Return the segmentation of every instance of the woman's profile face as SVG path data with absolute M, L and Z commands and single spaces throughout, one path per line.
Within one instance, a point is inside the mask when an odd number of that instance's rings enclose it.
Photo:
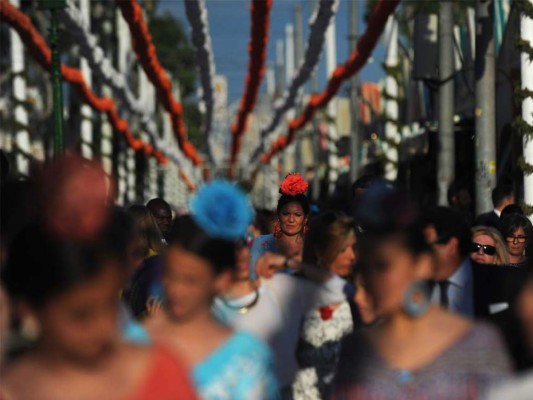
M 342 245 L 341 249 L 339 251 L 336 256 L 332 261 L 327 267 L 330 271 L 342 277 L 346 277 L 350 275 L 352 271 L 354 264 L 356 260 L 356 252 L 355 248 L 356 244 L 356 237 L 354 232 L 352 231 Z
M 305 225 L 307 218 L 305 214 L 302 206 L 297 202 L 290 202 L 283 206 L 280 211 L 278 215 L 281 230 L 285 235 L 290 236 L 294 236 L 301 233 Z
M 490 236 L 486 234 L 480 233 L 473 237 L 472 248 L 470 254 L 470 258 L 475 262 L 481 264 L 496 264 L 497 260 L 496 244 L 494 239 Z

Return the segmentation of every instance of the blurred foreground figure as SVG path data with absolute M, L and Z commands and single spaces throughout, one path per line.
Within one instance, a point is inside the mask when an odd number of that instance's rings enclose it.
M 276 386 L 272 370 L 272 356 L 267 346 L 250 333 L 234 331 L 216 320 L 211 311 L 213 299 L 230 285 L 234 277 L 236 263 L 235 254 L 235 241 L 243 238 L 253 217 L 252 209 L 244 193 L 228 182 L 213 181 L 201 188 L 191 202 L 191 216 L 183 216 L 176 220 L 169 238 L 169 244 L 164 259 L 163 285 L 165 300 L 163 311 L 147 321 L 146 326 L 153 339 L 157 342 L 164 343 L 183 357 L 188 366 L 200 397 L 205 400 L 231 399 L 238 400 L 259 400 L 275 398 Z
M 533 390 L 533 265 L 530 263 L 527 267 L 525 282 L 517 297 L 516 308 L 516 313 L 521 325 L 521 329 L 522 339 L 525 344 L 525 351 L 529 370 L 527 370 L 518 378 L 510 381 L 503 385 L 492 390 L 487 399 L 494 400 L 505 400 L 509 399 L 518 400 L 527 400 L 532 398 Z
M 356 332 L 343 343 L 334 391 L 333 399 L 411 399 L 420 398 L 443 399 L 477 399 L 490 383 L 498 381 L 509 375 L 510 365 L 497 332 L 488 325 L 470 321 L 431 304 L 427 281 L 432 275 L 434 256 L 432 248 L 426 241 L 409 204 L 401 194 L 376 188 L 370 188 L 359 210 L 361 217 L 367 216 L 366 229 L 359 246 L 359 265 L 366 290 L 371 299 L 378 320 L 371 326 Z
M 162 347 L 140 347 L 121 341 L 119 329 L 119 292 L 127 275 L 128 259 L 127 241 L 115 240 L 115 227 L 102 226 L 100 238 L 81 241 L 56 236 L 66 232 L 61 230 L 55 234 L 41 224 L 35 223 L 27 227 L 13 242 L 9 250 L 8 260 L 2 279 L 17 311 L 21 317 L 23 329 L 32 332 L 35 345 L 29 352 L 2 369 L 0 397 L 4 399 L 121 399 L 194 399 L 195 395 L 189 382 L 186 369 Z
M 41 210 L 43 222 L 48 229 L 60 238 L 79 239 L 90 239 L 95 237 L 104 226 L 108 218 L 113 196 L 111 192 L 111 181 L 102 168 L 96 161 L 88 160 L 76 155 L 65 155 L 46 166 L 40 179 L 39 198 L 42 202 Z

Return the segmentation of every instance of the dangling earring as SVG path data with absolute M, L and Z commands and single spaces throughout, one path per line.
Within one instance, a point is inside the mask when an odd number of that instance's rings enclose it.
M 308 230 L 308 227 L 307 222 L 306 222 L 303 227 L 302 232 L 302 236 L 305 236 Z
M 30 341 L 36 341 L 39 337 L 41 333 L 40 325 L 35 317 L 28 316 L 22 320 L 20 330 L 21 335 L 26 339 Z
M 430 300 L 431 294 L 429 286 L 427 282 L 421 280 L 417 280 L 409 285 L 405 291 L 402 302 L 403 308 L 407 315 L 417 318 L 425 314 L 428 310 L 430 306 Z
M 282 233 L 280 223 L 278 219 L 274 227 L 274 231 L 273 235 L 275 239 L 279 239 L 282 237 Z

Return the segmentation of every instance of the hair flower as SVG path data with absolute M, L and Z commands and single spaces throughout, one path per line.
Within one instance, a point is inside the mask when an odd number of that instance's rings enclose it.
M 253 209 L 246 195 L 238 188 L 229 182 L 221 180 L 214 180 L 199 189 L 197 193 L 192 199 L 190 205 L 191 214 L 197 224 L 212 237 L 229 240 L 235 240 L 243 237 L 254 216 Z
M 308 185 L 306 181 L 302 177 L 299 173 L 294 173 L 287 175 L 283 181 L 280 186 L 280 193 L 286 195 L 295 196 L 299 194 L 303 194 L 307 191 Z

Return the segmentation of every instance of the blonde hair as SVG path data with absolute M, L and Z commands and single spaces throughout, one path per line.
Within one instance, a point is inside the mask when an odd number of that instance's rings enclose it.
M 510 257 L 503 239 L 502 236 L 498 230 L 492 227 L 484 226 L 477 226 L 472 229 L 472 240 L 474 241 L 475 237 L 481 235 L 485 235 L 490 237 L 494 240 L 496 251 L 496 260 L 495 265 L 507 265 L 510 261 Z
M 164 247 L 163 241 L 163 237 L 157 224 L 148 208 L 142 205 L 133 205 L 128 208 L 128 212 L 132 217 L 134 221 L 135 230 L 140 242 L 140 250 L 145 257 L 149 256 L 151 250 L 159 254 L 163 251 Z
M 308 231 L 305 236 L 303 254 L 303 262 L 309 264 L 320 265 L 325 267 L 335 260 L 336 256 L 341 252 L 346 241 L 351 234 L 355 234 L 355 224 L 353 219 L 342 214 L 331 212 L 327 212 L 316 217 L 310 222 Z

